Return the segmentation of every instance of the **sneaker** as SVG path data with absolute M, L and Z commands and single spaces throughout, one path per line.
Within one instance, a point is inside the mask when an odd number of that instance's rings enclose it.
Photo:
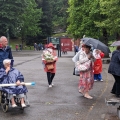
M 13 109 L 14 108 L 18 106 L 15 104 L 12 105 Z
M 23 108 L 27 106 L 25 104 L 21 104 L 21 105 Z
M 53 87 L 51 86 L 53 85 L 49 85 L 49 88 Z
M 51 85 L 54 86 L 53 82 Z
M 102 78 L 100 81 L 103 82 Z
M 93 80 L 96 81 L 98 80 Z

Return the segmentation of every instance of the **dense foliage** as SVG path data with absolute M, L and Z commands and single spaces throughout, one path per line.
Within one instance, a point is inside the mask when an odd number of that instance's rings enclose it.
M 0 10 L 1 8 L 0 15 L 0 35 L 7 35 L 9 32 L 10 37 L 19 37 L 23 40 L 21 41 L 26 41 L 27 38 L 31 38 L 27 41 L 30 42 L 31 40 L 31 39 L 38 40 L 39 43 L 41 39 L 44 39 L 56 32 L 66 31 L 67 23 L 67 6 L 68 8 L 67 0 L 0 0 Z
M 29 42 L 33 39 L 38 42 L 41 42 L 42 39 L 45 39 L 55 33 L 64 32 L 66 32 L 66 31 L 75 38 L 82 38 L 84 34 L 85 35 L 91 37 L 102 40 L 107 44 L 107 43 L 110 38 L 110 36 L 115 36 L 111 39 L 120 39 L 120 1 L 118 0 L 0 0 L 0 31 L 0 35 L 5 35 L 9 32 L 10 37 L 21 37 L 24 42 L 26 38 L 30 38 Z
M 6 35 L 7 31 L 9 30 L 11 34 L 13 34 L 17 31 L 14 30 L 21 24 L 20 22 L 19 15 L 21 15 L 24 11 L 24 10 L 27 5 L 27 1 L 25 0 L 14 0 L 16 1 L 12 0 L 0 0 L 0 29 L 1 27 L 0 31 L 0 35 Z
M 116 36 L 119 40 L 120 38 L 120 34 L 119 36 L 120 30 L 120 1 L 118 0 L 69 0 L 69 4 L 68 13 L 69 13 L 68 22 L 69 24 L 67 29 L 68 33 L 72 34 L 74 38 L 80 38 L 84 35 L 92 37 L 99 39 L 104 40 L 105 43 L 107 43 L 109 39 L 109 36 L 114 35 L 118 35 Z

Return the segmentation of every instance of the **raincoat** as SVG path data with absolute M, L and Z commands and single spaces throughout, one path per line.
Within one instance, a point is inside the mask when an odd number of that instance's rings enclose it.
M 16 83 L 19 79 L 20 82 L 24 82 L 24 78 L 22 74 L 16 69 L 15 68 L 11 68 L 10 70 L 6 75 L 6 73 L 5 69 L 1 68 L 0 71 L 0 84 L 9 84 Z M 26 86 L 20 85 L 19 86 L 15 86 L 3 87 L 2 88 L 3 91 L 8 93 L 11 94 L 18 94 L 16 95 L 22 94 L 28 92 Z
M 109 72 L 110 74 L 120 76 L 120 50 L 115 50 L 112 54 L 112 56 L 108 70 L 108 74 Z
M 54 69 L 48 70 L 46 64 L 47 66 L 47 61 L 45 60 L 43 56 L 42 57 L 42 61 L 44 65 L 44 70 L 45 72 L 56 73 L 56 62 L 58 59 L 58 58 L 55 51 L 53 50 L 51 53 L 47 48 L 46 51 L 49 51 L 51 55 L 52 54 L 54 57 L 54 62 L 52 63 L 54 67 Z M 49 43 L 47 47 L 50 48 L 48 47 L 53 47 L 53 49 L 55 48 L 54 47 L 52 43 Z
M 11 53 L 11 49 L 8 45 L 5 49 L 0 48 L 0 68 L 4 68 L 3 64 L 3 60 L 6 59 L 13 59 L 12 52 Z
M 104 57 L 104 53 L 102 52 L 101 51 L 98 57 L 94 56 L 94 53 L 93 55 L 96 59 L 94 62 L 94 74 L 100 74 L 102 71 L 102 58 Z

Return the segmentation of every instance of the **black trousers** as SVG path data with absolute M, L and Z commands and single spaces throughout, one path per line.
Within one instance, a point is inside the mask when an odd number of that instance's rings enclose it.
M 53 73 L 47 72 L 47 74 L 48 84 L 51 85 L 54 77 L 55 75 L 55 73 Z
M 120 95 L 120 76 L 113 75 L 113 76 L 115 80 L 111 93 L 115 94 L 116 95 Z

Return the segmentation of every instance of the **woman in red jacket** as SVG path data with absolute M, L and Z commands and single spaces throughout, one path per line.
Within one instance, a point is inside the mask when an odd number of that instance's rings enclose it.
M 94 56 L 96 60 L 94 62 L 94 81 L 103 81 L 102 78 L 101 71 L 102 73 L 102 59 L 100 59 L 104 57 L 104 53 L 102 52 L 100 51 L 102 50 L 94 49 L 93 52 L 93 56 Z
M 52 82 L 56 72 L 56 62 L 58 59 L 57 55 L 56 57 L 56 52 L 54 51 L 54 47 L 52 43 L 49 43 L 46 50 L 43 51 L 42 59 L 44 66 L 44 70 L 47 74 L 48 83 L 50 88 L 54 85 L 53 84 Z

